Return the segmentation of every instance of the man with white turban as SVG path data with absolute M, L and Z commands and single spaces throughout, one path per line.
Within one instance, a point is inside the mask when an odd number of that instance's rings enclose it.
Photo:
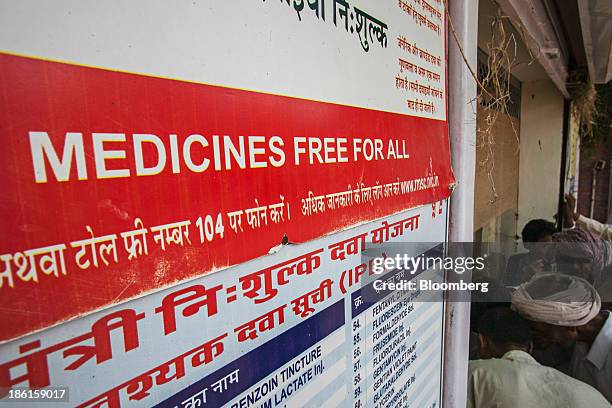
M 521 285 L 512 295 L 512 308 L 530 322 L 536 346 L 543 347 L 552 343 L 557 343 L 565 347 L 575 345 L 569 371 L 570 375 L 591 385 L 600 391 L 612 403 L 612 319 L 609 311 L 601 311 L 601 299 L 594 287 L 585 280 L 577 277 L 560 274 L 537 275 L 530 281 Z
M 529 354 L 532 348 L 531 330 L 527 321 L 506 307 L 498 307 L 487 310 L 478 321 L 478 345 L 481 359 L 469 361 L 467 408 L 524 408 L 575 408 L 579 407 L 596 408 L 612 408 L 612 406 L 600 392 L 589 385 L 552 368 L 540 364 Z

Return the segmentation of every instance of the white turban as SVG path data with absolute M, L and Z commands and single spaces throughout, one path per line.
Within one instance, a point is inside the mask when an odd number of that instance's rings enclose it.
M 519 286 L 517 290 L 512 294 L 512 308 L 526 319 L 533 321 L 546 323 L 559 326 L 572 327 L 582 326 L 590 321 L 599 313 L 601 306 L 601 299 L 595 288 L 584 279 L 572 276 L 559 274 L 536 275 L 532 280 Z

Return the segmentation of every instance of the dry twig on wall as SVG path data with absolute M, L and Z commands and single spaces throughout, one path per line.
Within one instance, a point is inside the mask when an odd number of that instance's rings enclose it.
M 592 82 L 582 81 L 573 86 L 572 95 L 572 114 L 574 115 L 574 119 L 580 124 L 580 134 L 582 138 L 588 138 L 593 136 L 593 124 L 597 115 L 597 92 Z
M 496 137 L 495 133 L 496 125 L 501 115 L 509 116 L 509 106 L 511 102 L 510 86 L 511 82 L 511 71 L 516 65 L 524 63 L 530 64 L 535 60 L 528 48 L 531 61 L 518 61 L 517 53 L 518 43 L 515 33 L 505 27 L 509 22 L 509 17 L 502 14 L 498 5 L 494 2 L 498 11 L 496 15 L 492 17 L 491 26 L 491 37 L 487 43 L 487 50 L 488 56 L 486 70 L 480 78 L 476 75 L 474 70 L 470 65 L 460 44 L 451 18 L 446 0 L 444 0 L 445 8 L 450 30 L 464 61 L 477 85 L 477 100 L 483 107 L 482 111 L 485 116 L 481 122 L 485 125 L 477 127 L 477 139 L 478 147 L 484 149 L 485 154 L 478 164 L 484 169 L 488 179 L 491 193 L 489 203 L 494 204 L 499 198 L 494 177 L 495 165 L 494 148 Z M 518 145 L 519 137 L 519 132 L 514 122 L 509 120 Z M 519 31 L 522 30 L 519 24 Z

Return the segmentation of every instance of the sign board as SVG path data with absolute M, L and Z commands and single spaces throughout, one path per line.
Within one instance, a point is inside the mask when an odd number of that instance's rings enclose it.
M 441 291 L 376 292 L 371 290 L 373 277 L 387 281 L 398 279 L 398 270 L 374 276 L 372 263 L 359 252 L 375 243 L 418 242 L 431 243 L 413 257 L 438 250 L 446 231 L 446 201 L 432 206 L 424 206 L 300 245 L 287 245 L 278 252 L 217 273 L 205 276 L 17 340 L 0 348 L 0 386 L 37 388 L 68 387 L 67 399 L 53 406 L 103 407 L 269 407 L 302 406 L 380 407 L 393 406 L 440 407 L 444 304 Z M 414 275 L 440 281 L 434 270 L 418 270 Z M 49 402 L 31 401 L 28 406 L 48 406 Z
M 1 0 L 0 25 L 0 123 L 0 190 L 0 295 L 0 341 L 6 341 L 264 255 L 283 242 L 302 243 L 411 208 L 447 198 L 454 180 L 450 166 L 446 114 L 445 20 L 441 0 L 361 1 L 329 0 L 194 2 L 60 0 L 49 3 Z
M 49 404 L 27 392 L 35 390 L 53 391 L 42 396 L 63 406 L 104 407 L 134 406 L 207 407 L 345 406 L 349 407 L 440 406 L 444 303 L 439 293 L 372 291 L 372 279 L 399 280 L 399 271 L 375 276 L 366 252 L 375 244 L 401 242 L 433 243 L 413 255 L 440 251 L 446 236 L 446 205 L 454 180 L 450 166 L 447 115 L 445 14 L 442 0 L 306 0 L 258 1 L 60 0 L 52 2 L 0 0 L 0 191 L 0 394 L 1 402 L 27 398 L 28 407 Z M 419 274 L 433 280 L 445 279 L 435 271 L 419 270 Z

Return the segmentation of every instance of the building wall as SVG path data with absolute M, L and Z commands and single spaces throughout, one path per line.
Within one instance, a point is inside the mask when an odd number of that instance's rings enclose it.
M 497 112 L 497 119 L 491 131 L 492 136 L 490 140 L 486 132 L 487 127 L 486 120 L 489 109 L 479 106 L 477 116 L 477 123 L 478 127 L 476 153 L 474 231 L 483 227 L 508 210 L 516 211 L 519 176 L 519 135 L 520 130 L 519 119 Z
M 523 82 L 522 90 L 521 115 L 520 159 L 519 170 L 518 229 L 519 233 L 528 221 L 535 218 L 544 218 L 552 221 L 558 207 L 559 187 L 563 134 L 563 124 L 564 100 L 562 95 L 550 80 L 540 80 L 531 82 Z
M 601 171 L 597 172 L 597 183 L 595 191 L 595 202 L 593 214 L 593 218 L 601 222 L 608 222 L 608 207 L 610 180 L 610 160 L 612 156 L 612 152 L 602 144 L 599 144 L 590 149 L 582 149 L 580 154 L 579 171 L 579 187 L 577 201 L 578 211 L 585 216 L 589 216 L 592 190 L 593 168 L 596 161 L 601 160 L 606 161 L 606 167 Z

